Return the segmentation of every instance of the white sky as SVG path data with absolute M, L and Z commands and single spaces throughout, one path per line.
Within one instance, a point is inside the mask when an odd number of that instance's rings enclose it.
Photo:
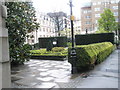
M 40 13 L 41 12 L 46 12 L 44 13 L 57 11 L 62 11 L 66 13 L 68 14 L 66 15 L 70 15 L 70 8 L 68 4 L 69 2 L 69 0 L 32 0 L 33 2 L 33 4 L 37 11 L 38 9 Z M 80 8 L 83 4 L 83 3 L 91 1 L 89 0 L 72 0 L 73 2 L 74 7 L 73 8 L 73 15 L 79 18 L 80 18 Z

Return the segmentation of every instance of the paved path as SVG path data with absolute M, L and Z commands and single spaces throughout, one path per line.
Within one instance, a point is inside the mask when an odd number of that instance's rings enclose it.
M 12 87 L 15 88 L 118 88 L 118 54 L 119 50 L 115 50 L 104 62 L 99 65 L 96 66 L 95 69 L 89 72 L 84 73 L 80 74 L 76 74 L 72 75 L 70 71 L 71 71 L 71 65 L 66 61 L 60 61 L 42 60 L 31 60 L 23 65 L 22 65 L 18 67 L 12 68 Z

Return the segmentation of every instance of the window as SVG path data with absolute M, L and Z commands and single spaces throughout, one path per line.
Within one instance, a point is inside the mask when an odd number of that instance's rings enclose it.
M 89 13 L 92 11 L 90 10 L 86 11 Z
M 100 17 L 100 14 L 95 14 L 95 17 Z
M 90 27 L 89 30 L 92 31 L 92 27 Z
M 34 40 L 32 40 L 32 43 L 34 43 Z
M 41 31 L 41 28 L 38 30 Z
M 117 23 L 119 19 L 118 18 L 114 19 L 116 20 Z
M 95 20 L 96 25 L 98 22 L 98 20 Z
M 95 8 L 95 11 L 100 11 L 100 8 Z
M 49 32 L 49 28 L 47 28 L 47 32 Z
M 101 2 L 98 2 L 98 5 L 101 5 Z
M 84 10 L 86 11 L 82 11 L 85 13 L 87 13 L 87 10 Z
M 118 16 L 118 12 L 114 12 L 114 16 Z
M 87 19 L 91 18 L 91 16 L 86 16 Z
M 115 0 L 110 2 L 113 4 L 117 2 Z
M 45 32 L 45 28 L 43 28 L 43 32 Z
M 91 24 L 91 22 L 90 21 L 86 21 L 86 24 Z
M 95 27 L 95 32 L 98 28 L 99 27 Z
M 118 6 L 113 6 L 114 11 L 116 9 L 118 9 Z
M 90 10 L 84 10 L 83 13 L 90 13 L 92 11 Z
M 93 1 L 93 5 L 96 5 L 98 3 L 94 2 Z
M 39 36 L 42 37 L 42 35 Z

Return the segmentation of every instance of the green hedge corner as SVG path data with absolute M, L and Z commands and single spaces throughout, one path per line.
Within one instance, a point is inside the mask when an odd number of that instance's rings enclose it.
M 108 58 L 108 55 L 110 55 L 114 49 L 114 45 L 110 42 L 101 42 L 103 43 L 98 43 L 86 45 L 78 45 L 75 47 L 77 55 L 76 53 L 76 66 L 78 70 L 78 71 L 82 71 L 88 69 L 93 68 L 95 64 L 98 64 L 104 61 L 107 56 Z M 69 48 L 68 51 L 68 62 L 72 64 L 72 61 L 70 57 L 70 52 L 71 48 Z

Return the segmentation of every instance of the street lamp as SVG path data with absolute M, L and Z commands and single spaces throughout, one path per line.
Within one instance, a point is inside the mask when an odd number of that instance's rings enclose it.
M 53 41 L 53 45 L 55 48 L 57 44 L 57 40 L 56 37 Z
M 71 24 L 71 28 L 72 40 L 72 48 L 70 52 L 70 57 L 72 66 L 72 70 L 71 73 L 73 74 L 77 73 L 76 62 L 76 49 L 74 47 L 74 32 L 73 28 L 74 30 L 73 26 L 73 22 L 74 18 L 72 10 L 73 4 L 72 5 L 72 0 L 69 1 L 70 9 L 70 13 L 71 17 L 70 15 Z

